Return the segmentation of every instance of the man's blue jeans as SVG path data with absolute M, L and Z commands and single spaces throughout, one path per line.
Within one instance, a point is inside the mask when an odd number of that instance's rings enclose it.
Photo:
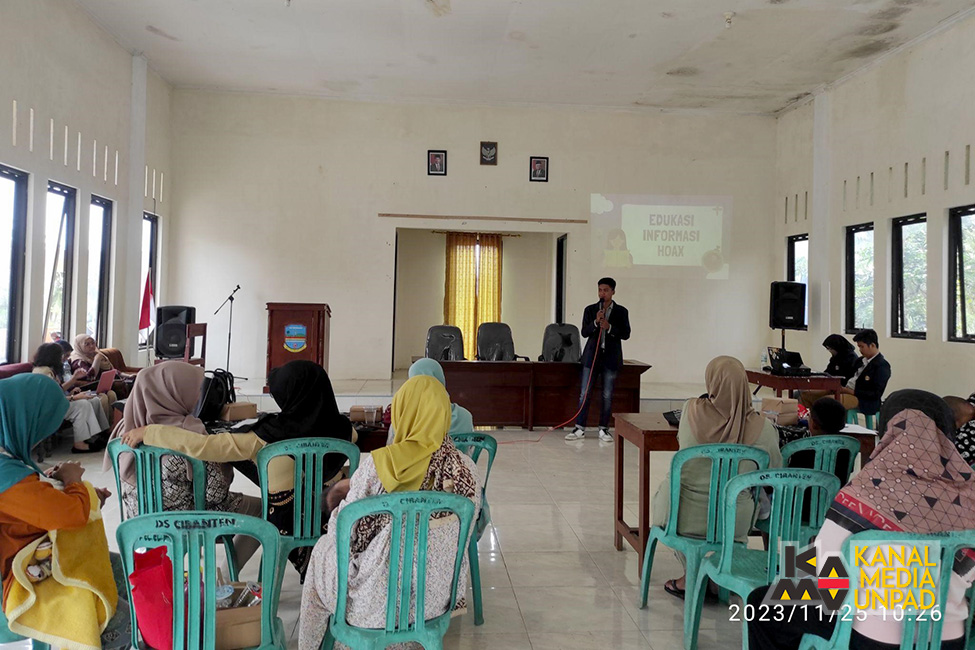
M 596 373 L 602 373 L 602 402 L 599 420 L 599 427 L 608 428 L 612 410 L 612 400 L 615 383 L 619 370 L 610 370 L 600 362 L 595 369 Z M 582 373 L 582 381 L 579 405 L 581 409 L 575 423 L 580 427 L 586 427 L 591 399 L 586 397 L 586 391 L 593 368 L 584 367 Z M 596 381 L 594 377 L 592 390 L 594 390 Z

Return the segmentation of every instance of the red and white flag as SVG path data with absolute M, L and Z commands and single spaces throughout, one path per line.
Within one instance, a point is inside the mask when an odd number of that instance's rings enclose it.
M 147 274 L 142 301 L 141 308 L 139 326 L 140 331 L 148 329 L 151 332 L 155 325 L 154 319 L 156 310 L 151 279 L 151 269 Z

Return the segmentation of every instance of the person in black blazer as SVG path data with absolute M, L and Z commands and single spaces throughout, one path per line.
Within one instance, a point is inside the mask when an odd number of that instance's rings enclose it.
M 855 335 L 854 340 L 860 352 L 861 356 L 856 365 L 854 374 L 840 390 L 843 394 L 856 396 L 859 411 L 865 415 L 875 415 L 880 411 L 881 401 L 891 374 L 891 369 L 890 365 L 879 351 L 879 340 L 876 331 L 872 329 L 864 329 Z
M 584 311 L 581 334 L 588 339 L 582 356 L 582 385 L 579 405 L 580 409 L 574 430 L 565 436 L 566 440 L 579 440 L 585 438 L 585 424 L 588 418 L 590 400 L 587 391 L 592 373 L 602 373 L 602 404 L 599 421 L 599 437 L 601 441 L 611 442 L 612 438 L 608 431 L 612 408 L 612 400 L 615 381 L 623 361 L 621 342 L 630 338 L 631 329 L 626 308 L 613 301 L 616 285 L 614 278 L 605 277 L 598 280 L 598 292 L 599 302 L 586 307 Z

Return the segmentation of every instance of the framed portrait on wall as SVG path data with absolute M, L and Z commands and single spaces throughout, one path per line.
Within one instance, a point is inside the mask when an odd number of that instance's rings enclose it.
M 427 171 L 428 175 L 447 175 L 447 150 L 428 150 L 427 157 Z
M 549 174 L 549 157 L 530 157 L 530 182 L 548 182 Z

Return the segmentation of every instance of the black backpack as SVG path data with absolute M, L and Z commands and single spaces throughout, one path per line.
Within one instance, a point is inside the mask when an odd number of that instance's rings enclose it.
M 195 415 L 204 422 L 212 422 L 220 419 L 221 413 L 225 405 L 236 401 L 234 386 L 234 376 L 223 368 L 205 372 L 204 380 L 201 389 L 200 398 L 195 410 Z

